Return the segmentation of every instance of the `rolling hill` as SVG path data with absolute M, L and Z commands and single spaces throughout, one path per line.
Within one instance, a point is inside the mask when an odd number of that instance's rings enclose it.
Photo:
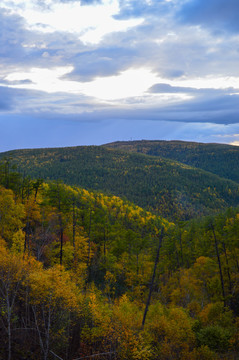
M 42 178 L 46 180 L 61 180 L 68 185 L 77 185 L 90 190 L 94 190 L 123 197 L 144 208 L 171 220 L 186 220 L 197 216 L 211 214 L 231 206 L 237 206 L 239 202 L 239 185 L 235 182 L 225 179 L 206 171 L 180 163 L 174 160 L 137 153 L 132 153 L 111 149 L 101 146 L 83 146 L 77 147 L 24 150 L 18 150 L 2 153 L 0 157 L 10 159 L 11 163 L 17 166 L 18 171 L 34 178 Z
M 234 181 L 239 182 L 239 147 L 225 144 L 208 143 L 200 143 L 180 141 L 152 141 L 143 140 L 139 141 L 128 141 L 116 142 L 104 145 L 108 148 L 111 148 L 115 150 L 122 150 L 135 153 L 142 153 L 153 156 L 157 156 L 175 160 L 188 165 L 206 170 L 220 176 Z

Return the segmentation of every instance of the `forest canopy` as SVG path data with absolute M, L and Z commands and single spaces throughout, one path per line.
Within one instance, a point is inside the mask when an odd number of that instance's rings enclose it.
M 97 191 L 90 191 L 80 187 L 66 185 L 60 181 L 45 181 L 21 175 L 6 161 L 0 165 L 0 321 L 0 332 L 1 336 L 0 359 L 61 359 L 68 360 L 93 357 L 101 359 L 143 359 L 147 360 L 188 359 L 234 359 L 239 351 L 239 265 L 238 258 L 239 208 L 230 208 L 220 213 L 187 221 L 169 221 L 124 199 Z

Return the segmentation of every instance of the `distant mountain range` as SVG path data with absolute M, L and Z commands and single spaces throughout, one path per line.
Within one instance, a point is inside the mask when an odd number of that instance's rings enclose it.
M 94 190 L 122 197 L 144 208 L 160 215 L 170 220 L 187 220 L 196 216 L 212 214 L 231 206 L 237 206 L 239 202 L 239 148 L 227 145 L 190 143 L 175 141 L 131 141 L 129 142 L 119 142 L 98 146 L 85 146 L 61 148 L 16 150 L 0 154 L 0 158 L 10 159 L 11 164 L 16 165 L 18 170 L 26 176 L 48 180 L 60 180 L 69 185 L 77 185 L 90 190 Z

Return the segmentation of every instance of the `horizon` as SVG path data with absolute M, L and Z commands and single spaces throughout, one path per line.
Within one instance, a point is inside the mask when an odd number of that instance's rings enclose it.
M 206 145 L 204 144 L 211 145 L 224 145 L 232 147 L 238 147 L 239 145 L 225 143 L 207 142 L 203 142 L 189 141 L 177 139 L 171 140 L 164 140 L 158 139 L 154 140 L 146 139 L 142 139 L 138 140 L 131 139 L 129 140 L 120 140 L 107 143 L 98 144 L 98 145 L 94 144 L 84 145 L 64 146 L 44 147 L 35 147 L 17 148 L 11 149 L 4 151 L 0 151 L 0 154 L 2 154 L 10 152 L 26 150 L 37 150 L 50 149 L 67 148 L 88 147 L 97 147 L 109 145 L 116 143 L 128 143 L 133 142 L 131 143 L 138 142 L 179 142 L 188 143 L 201 144 Z

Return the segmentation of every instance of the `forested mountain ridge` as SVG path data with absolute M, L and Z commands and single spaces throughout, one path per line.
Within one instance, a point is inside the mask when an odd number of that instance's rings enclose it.
M 184 220 L 225 209 L 230 206 L 236 206 L 239 202 L 239 185 L 232 181 L 223 179 L 216 175 L 169 159 L 141 154 L 129 153 L 122 151 L 109 149 L 99 146 L 83 146 L 77 147 L 44 149 L 20 150 L 2 153 L 1 157 L 9 158 L 11 163 L 16 165 L 18 170 L 26 176 L 48 180 L 61 180 L 68 185 L 77 185 L 90 190 L 96 190 L 126 198 L 139 206 L 172 220 Z
M 194 167 L 200 168 L 218 175 L 227 179 L 230 179 L 239 183 L 239 147 L 225 144 L 209 143 L 201 143 L 181 141 L 164 141 L 156 140 L 152 141 L 148 140 L 142 140 L 140 141 L 119 141 L 103 145 L 106 146 L 104 147 L 132 152 L 143 153 L 149 155 L 162 157 L 178 161 Z
M 1 339 L 0 360 L 50 360 L 61 359 L 68 360 L 93 357 L 110 360 L 220 360 L 237 359 L 239 351 L 239 276 L 238 254 L 239 209 L 230 209 L 218 215 L 176 225 L 119 198 L 68 186 L 60 182 L 45 183 L 38 179 L 32 180 L 13 171 L 4 163 L 0 168 L 0 332 Z

